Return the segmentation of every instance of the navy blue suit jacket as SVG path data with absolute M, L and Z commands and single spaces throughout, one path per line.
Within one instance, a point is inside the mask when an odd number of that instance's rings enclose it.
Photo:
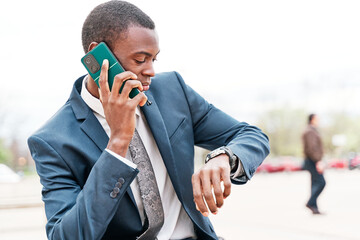
M 85 104 L 80 95 L 83 76 L 75 82 L 70 98 L 62 108 L 41 128 L 29 138 L 28 142 L 43 188 L 42 193 L 48 222 L 46 226 L 48 239 L 136 239 L 144 230 L 130 186 L 138 172 L 109 154 L 105 149 L 109 138 L 89 107 Z M 186 84 L 177 72 L 157 74 L 152 80 L 151 88 L 146 94 L 152 103 L 150 106 L 145 105 L 142 110 L 158 146 L 176 193 L 185 210 L 193 222 L 198 239 L 218 239 L 208 218 L 204 217 L 196 210 L 193 198 L 191 179 L 194 169 L 194 144 L 210 150 L 224 145 L 228 146 L 241 159 L 247 176 L 233 180 L 233 183 L 241 184 L 250 179 L 269 151 L 268 139 L 258 128 L 239 122 L 213 106 L 206 101 Z M 119 178 L 126 180 L 116 198 L 111 198 L 110 194 Z

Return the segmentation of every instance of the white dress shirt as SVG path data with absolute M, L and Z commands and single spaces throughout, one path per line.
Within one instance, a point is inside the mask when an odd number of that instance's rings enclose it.
M 191 237 L 196 238 L 196 236 L 192 222 L 182 206 L 176 195 L 175 191 L 163 161 L 162 157 L 144 116 L 137 106 L 136 113 L 136 128 L 143 142 L 153 167 L 155 174 L 164 211 L 164 224 L 157 237 L 159 240 L 178 239 L 182 239 Z M 85 102 L 92 110 L 94 114 L 104 129 L 108 136 L 110 136 L 110 128 L 105 118 L 103 107 L 99 99 L 96 98 L 90 94 L 86 87 L 88 77 L 87 75 L 84 79 L 81 92 L 81 96 Z M 137 180 L 135 180 L 130 184 L 143 224 L 145 219 L 143 205 L 141 198 L 139 186 Z M 128 150 L 125 158 L 124 158 L 108 149 L 105 149 L 120 160 L 133 168 L 138 167 L 131 161 L 131 157 Z

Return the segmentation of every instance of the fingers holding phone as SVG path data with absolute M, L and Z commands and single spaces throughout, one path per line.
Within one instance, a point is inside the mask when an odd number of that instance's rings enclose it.
M 101 71 L 99 78 L 99 86 L 100 100 L 103 102 L 107 102 L 110 97 L 117 98 L 120 94 L 120 97 L 123 101 L 128 100 L 131 93 L 136 89 L 141 93 L 139 97 L 137 97 L 138 93 L 135 97 L 131 98 L 137 103 L 136 106 L 138 105 L 142 106 L 146 103 L 147 99 L 146 94 L 142 93 L 143 87 L 140 81 L 136 80 L 137 76 L 133 73 L 129 71 L 127 71 L 117 74 L 114 78 L 112 87 L 111 91 L 108 82 L 108 75 L 109 63 L 107 59 L 105 59 L 102 64 Z
M 137 76 L 133 73 L 129 71 L 127 71 L 122 73 L 115 76 L 113 82 L 112 91 L 115 97 L 120 94 L 120 97 L 123 101 L 127 101 L 131 102 L 137 106 L 139 105 L 142 106 L 147 102 L 147 98 L 146 95 L 141 91 L 143 91 L 143 87 L 140 81 L 137 80 Z M 136 89 L 139 92 L 134 96 L 132 96 L 132 94 Z
M 98 84 L 99 82 L 99 87 L 100 101 L 103 102 L 105 97 L 105 101 L 107 101 L 108 97 L 110 94 L 110 90 L 108 82 L 108 73 L 109 63 L 107 59 L 106 58 L 103 62 L 101 69 L 101 73 L 100 74 Z

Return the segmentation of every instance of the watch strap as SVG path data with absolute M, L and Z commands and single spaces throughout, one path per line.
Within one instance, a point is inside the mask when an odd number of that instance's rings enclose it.
M 237 157 L 231 150 L 231 149 L 225 146 L 223 146 L 221 147 L 216 149 L 207 154 L 205 161 L 205 163 L 206 163 L 213 158 L 214 158 L 219 155 L 224 154 L 226 154 L 229 158 L 229 162 L 231 170 L 232 170 L 235 168 L 237 161 L 238 158 Z

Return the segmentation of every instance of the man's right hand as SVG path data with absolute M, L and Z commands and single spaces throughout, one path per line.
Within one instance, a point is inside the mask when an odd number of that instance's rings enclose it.
M 142 106 L 146 103 L 147 99 L 146 95 L 142 92 L 143 88 L 141 82 L 137 80 L 137 76 L 133 73 L 128 71 L 119 74 L 115 76 L 111 91 L 110 92 L 108 81 L 108 72 L 109 64 L 108 60 L 104 60 L 102 66 L 99 80 L 100 90 L 99 88 L 100 100 L 103 106 L 105 117 L 111 131 L 109 142 L 107 148 L 125 158 L 127 150 L 135 129 L 135 110 L 138 105 Z M 138 95 L 131 99 L 129 97 L 129 93 L 133 88 L 137 88 L 141 91 Z M 126 81 L 121 94 L 119 94 L 120 88 L 124 81 Z
M 316 163 L 316 167 L 317 171 L 321 174 L 323 174 L 324 171 L 326 167 L 326 164 L 321 160 L 317 162 Z

